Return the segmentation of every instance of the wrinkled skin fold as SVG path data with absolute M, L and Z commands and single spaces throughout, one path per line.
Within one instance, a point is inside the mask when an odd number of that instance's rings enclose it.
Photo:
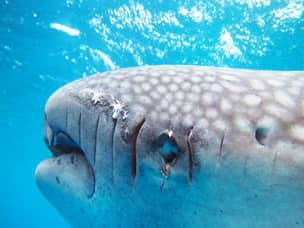
M 41 162 L 36 169 L 36 182 L 42 193 L 73 227 L 304 227 L 304 73 L 300 71 L 258 71 L 209 67 L 167 65 L 169 66 L 149 66 L 123 69 L 99 74 L 72 82 L 61 88 L 50 97 L 45 107 L 45 141 L 54 157 Z

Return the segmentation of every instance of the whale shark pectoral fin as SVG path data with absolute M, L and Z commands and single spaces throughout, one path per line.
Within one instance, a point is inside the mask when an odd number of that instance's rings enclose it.
M 91 167 L 83 155 L 75 153 L 71 153 L 69 154 L 64 154 L 60 156 L 48 159 L 41 162 L 36 169 L 35 176 L 38 187 L 48 200 L 52 202 L 57 207 L 61 205 L 69 205 L 62 202 L 65 200 L 76 200 L 70 197 L 81 199 L 79 198 L 91 198 L 95 191 L 95 180 L 94 173 Z

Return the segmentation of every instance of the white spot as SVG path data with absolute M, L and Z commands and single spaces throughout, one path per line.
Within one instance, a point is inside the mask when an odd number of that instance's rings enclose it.
M 178 109 L 176 105 L 172 104 L 169 106 L 169 112 L 171 115 L 175 115 L 177 113 Z
M 246 119 L 244 117 L 238 116 L 235 119 L 235 123 L 236 129 L 242 132 L 251 132 L 252 128 L 252 126 L 250 122 Z
M 220 103 L 220 109 L 225 113 L 227 113 L 231 111 L 232 107 L 231 103 L 227 99 L 223 98 Z
M 189 127 L 187 126 L 192 126 L 193 124 L 193 119 L 192 114 L 188 114 L 184 116 L 182 120 L 182 123 L 183 125 Z
M 231 91 L 236 93 L 240 93 L 246 91 L 246 89 L 245 88 L 241 86 L 235 85 L 227 81 L 221 81 L 222 86 Z
M 255 107 L 259 105 L 260 105 L 261 101 L 261 98 L 260 97 L 253 94 L 247 94 L 249 95 L 245 95 L 244 99 L 243 97 L 243 101 L 244 101 L 246 105 L 253 107 Z
M 219 84 L 212 84 L 210 90 L 210 91 L 220 93 L 224 90 L 223 89 Z
M 125 88 L 126 89 L 131 88 L 131 83 L 128 81 L 126 80 L 121 83 L 121 88 Z
M 270 114 L 274 116 L 283 120 L 290 120 L 290 113 L 285 109 L 275 104 L 268 104 L 270 105 L 266 105 L 265 110 L 266 111 Z
M 272 117 L 270 116 L 266 115 L 264 116 L 260 119 L 257 121 L 257 125 L 260 126 L 265 127 L 269 129 L 274 129 L 278 127 L 277 121 Z
M 142 90 L 140 86 L 134 86 L 133 89 L 134 92 L 140 95 L 142 92 Z
M 291 127 L 290 130 L 290 135 L 295 139 L 302 141 L 304 141 L 304 125 L 295 125 Z
M 177 91 L 175 95 L 176 99 L 179 100 L 183 100 L 184 98 L 184 93 L 181 91 Z
M 193 105 L 191 103 L 187 103 L 183 105 L 182 108 L 183 112 L 186 113 L 191 113 L 192 110 L 193 112 Z
M 213 100 L 212 93 L 204 93 L 202 97 L 203 105 L 208 105 L 212 104 Z
M 281 91 L 276 91 L 274 94 L 274 96 L 277 102 L 283 105 L 288 107 L 292 107 L 296 105 L 295 104 L 291 97 L 285 92 Z
M 221 131 L 225 131 L 227 129 L 227 125 L 225 121 L 220 119 L 216 120 L 213 122 L 213 126 L 216 127 L 214 128 Z
M 198 122 L 197 123 L 198 128 L 207 128 L 209 124 L 208 120 L 203 118 L 200 118 Z
M 204 76 L 204 80 L 208 82 L 214 82 L 215 81 L 215 77 L 210 76 L 206 76 L 205 78 Z
M 163 85 L 158 85 L 156 88 L 157 91 L 161 94 L 165 94 L 167 92 L 167 88 Z
M 146 81 L 146 78 L 144 76 L 140 75 L 135 75 L 137 76 L 133 77 L 133 81 L 136 82 L 142 82 Z
M 240 80 L 237 78 L 231 75 L 222 75 L 220 76 L 222 80 L 223 79 L 227 81 L 235 82 L 239 82 Z
M 191 83 L 187 81 L 181 84 L 181 89 L 185 91 L 190 91 L 191 89 Z
M 161 108 L 166 110 L 169 106 L 169 103 L 167 99 L 162 99 L 160 102 L 160 106 Z
M 163 121 L 168 120 L 170 118 L 169 113 L 165 112 L 160 112 L 159 114 L 159 118 Z
M 301 91 L 300 87 L 296 86 L 294 86 L 287 89 L 287 90 L 289 93 L 290 94 L 294 96 L 299 96 L 299 95 Z
M 56 30 L 64 32 L 69 35 L 72 36 L 78 36 L 80 35 L 80 31 L 76 29 L 70 27 L 57 23 L 52 23 L 51 22 L 50 27 Z
M 167 73 L 169 75 L 175 75 L 177 73 L 173 70 L 168 70 Z
M 210 88 L 210 84 L 208 83 L 201 83 L 201 85 L 200 85 L 202 90 L 208 90 Z
M 167 76 L 162 76 L 161 79 L 162 82 L 166 84 L 170 83 L 171 78 Z
M 192 75 L 194 76 L 190 77 L 190 80 L 194 83 L 200 83 L 202 80 L 202 78 L 198 76 Z
M 150 71 L 150 75 L 154 77 L 159 77 L 160 76 L 160 72 L 156 71 L 152 71 L 151 73 Z
M 152 91 L 150 94 L 151 97 L 156 100 L 160 99 L 160 95 L 162 95 L 156 91 Z
M 142 83 L 141 86 L 143 90 L 147 92 L 148 91 L 151 89 L 151 84 L 150 84 L 146 82 L 147 83 Z
M 156 78 L 151 77 L 150 79 L 149 77 L 149 83 L 153 85 L 157 85 L 159 82 L 160 81 Z
M 216 109 L 214 108 L 208 108 L 205 113 L 205 114 L 207 118 L 211 118 L 212 119 L 217 117 L 218 113 Z
M 201 87 L 197 84 L 196 84 L 192 86 L 191 91 L 195 93 L 200 94 L 201 90 Z
M 265 81 L 271 86 L 276 87 L 280 87 L 284 85 L 285 84 L 281 81 L 273 79 L 269 79 Z
M 179 88 L 177 84 L 173 83 L 171 83 L 170 85 L 169 83 L 168 89 L 169 87 L 169 91 L 174 92 L 176 92 Z
M 251 82 L 250 83 L 253 89 L 260 90 L 264 90 L 265 88 L 265 84 L 263 83 L 264 82 L 259 80 L 253 79 L 249 81 Z
M 184 80 L 183 79 L 182 77 L 175 77 L 174 79 L 174 83 L 178 84 L 182 84 Z

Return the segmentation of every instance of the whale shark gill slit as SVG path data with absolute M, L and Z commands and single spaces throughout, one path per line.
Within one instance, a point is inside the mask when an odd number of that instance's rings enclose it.
M 99 121 L 100 117 L 98 116 L 96 123 L 95 127 L 96 126 L 94 134 L 95 141 L 94 139 L 93 155 L 93 165 L 95 165 L 96 159 L 96 152 L 97 148 L 95 147 L 97 147 L 98 133 L 99 125 Z
M 96 191 L 96 182 L 95 173 L 93 169 L 89 164 L 87 167 L 88 169 L 88 173 L 89 171 L 90 176 L 92 176 L 93 185 L 92 192 L 87 195 L 87 196 L 89 199 L 93 197 Z
M 111 173 L 112 183 L 114 183 L 114 168 L 115 166 L 114 161 L 115 157 L 114 144 L 115 131 L 117 123 L 117 119 L 113 119 L 113 128 L 111 134 L 111 143 L 110 141 L 111 149 L 111 154 L 112 156 L 111 161 L 112 159 L 111 164 Z
M 225 133 L 224 133 L 221 138 L 219 149 L 218 155 L 217 158 L 217 164 L 220 165 L 223 153 L 223 146 L 225 137 Z
M 188 131 L 187 136 L 187 145 L 188 149 L 189 163 L 189 168 L 188 175 L 190 183 L 192 182 L 192 177 L 193 173 L 192 175 L 193 169 L 193 147 L 191 142 L 193 133 L 193 127 Z
M 136 149 L 137 142 L 137 138 L 140 131 L 145 121 L 145 118 L 144 118 L 140 120 L 135 126 L 134 132 L 131 141 L 131 175 L 134 181 L 135 177 L 136 179 L 137 169 L 137 147 Z
M 81 113 L 80 111 L 78 118 L 78 124 L 77 122 L 78 128 L 78 144 L 81 145 Z

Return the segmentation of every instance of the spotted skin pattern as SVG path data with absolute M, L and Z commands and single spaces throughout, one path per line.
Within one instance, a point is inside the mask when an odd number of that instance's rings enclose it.
M 144 115 L 160 121 L 181 121 L 185 126 L 198 125 L 216 131 L 235 131 L 244 130 L 245 125 L 252 129 L 269 123 L 279 125 L 280 131 L 285 133 L 279 136 L 304 143 L 304 98 L 303 89 L 304 81 L 303 72 L 276 72 L 275 77 L 271 71 L 264 71 L 236 70 L 225 68 L 213 68 L 194 66 L 162 66 L 154 67 L 147 66 L 107 72 L 83 79 L 67 86 L 72 91 L 85 91 L 88 86 L 91 92 L 87 99 L 96 99 L 105 92 L 114 93 L 116 98 L 123 103 L 133 107 L 137 107 L 145 112 Z

